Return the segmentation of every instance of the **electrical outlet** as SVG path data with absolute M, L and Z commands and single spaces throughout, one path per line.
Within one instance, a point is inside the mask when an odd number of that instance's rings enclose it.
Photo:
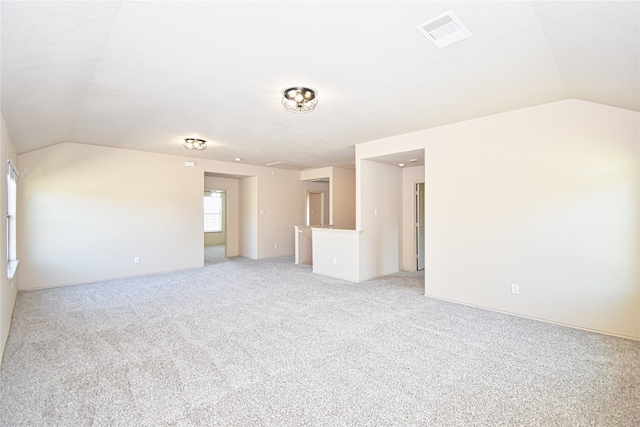
M 511 292 L 514 294 L 519 294 L 519 285 L 517 284 L 512 284 L 511 287 Z
M 332 264 L 337 264 L 337 257 L 333 257 L 332 262 L 334 263 Z
M 134 263 L 136 263 L 136 264 L 140 263 L 140 257 L 136 257 L 138 256 L 134 257 Z
M 278 243 L 274 243 L 274 248 L 277 248 L 278 247 Z

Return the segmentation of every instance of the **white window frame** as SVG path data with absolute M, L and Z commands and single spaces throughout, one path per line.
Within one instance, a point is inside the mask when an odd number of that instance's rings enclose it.
M 222 215 L 223 204 L 222 201 L 222 193 L 213 191 L 206 191 L 203 200 L 204 220 L 204 232 L 223 232 Z
M 17 256 L 16 221 L 17 187 L 18 172 L 10 159 L 7 162 L 7 193 L 6 206 L 7 210 L 6 227 L 7 273 L 7 278 L 12 279 L 18 264 Z

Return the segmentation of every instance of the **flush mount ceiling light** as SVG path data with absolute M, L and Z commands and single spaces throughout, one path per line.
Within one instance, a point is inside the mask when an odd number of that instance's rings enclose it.
M 308 113 L 314 110 L 318 102 L 316 91 L 309 88 L 299 86 L 286 89 L 283 92 L 282 104 L 287 111 L 298 113 Z
M 191 150 L 203 150 L 207 148 L 207 143 L 205 140 L 193 138 L 185 138 L 184 141 L 183 146 L 188 149 Z

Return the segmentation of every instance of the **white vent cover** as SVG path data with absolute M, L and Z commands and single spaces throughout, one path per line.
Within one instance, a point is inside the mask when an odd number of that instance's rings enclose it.
M 417 29 L 428 39 L 440 49 L 470 37 L 470 32 L 453 12 L 449 11 L 418 26 Z
M 281 168 L 279 169 L 297 170 L 301 170 L 308 169 L 309 167 L 301 164 L 290 162 L 275 161 L 277 162 L 267 163 L 266 166 L 270 167 Z

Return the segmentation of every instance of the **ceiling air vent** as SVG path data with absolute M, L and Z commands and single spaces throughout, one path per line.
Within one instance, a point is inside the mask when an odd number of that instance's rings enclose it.
M 309 167 L 305 165 L 300 164 L 291 162 L 287 162 L 278 161 L 266 164 L 266 166 L 271 167 L 273 167 L 282 169 L 295 170 L 301 170 L 308 169 Z
M 428 39 L 440 49 L 465 39 L 471 36 L 470 32 L 453 12 L 449 11 L 418 26 L 417 29 Z

